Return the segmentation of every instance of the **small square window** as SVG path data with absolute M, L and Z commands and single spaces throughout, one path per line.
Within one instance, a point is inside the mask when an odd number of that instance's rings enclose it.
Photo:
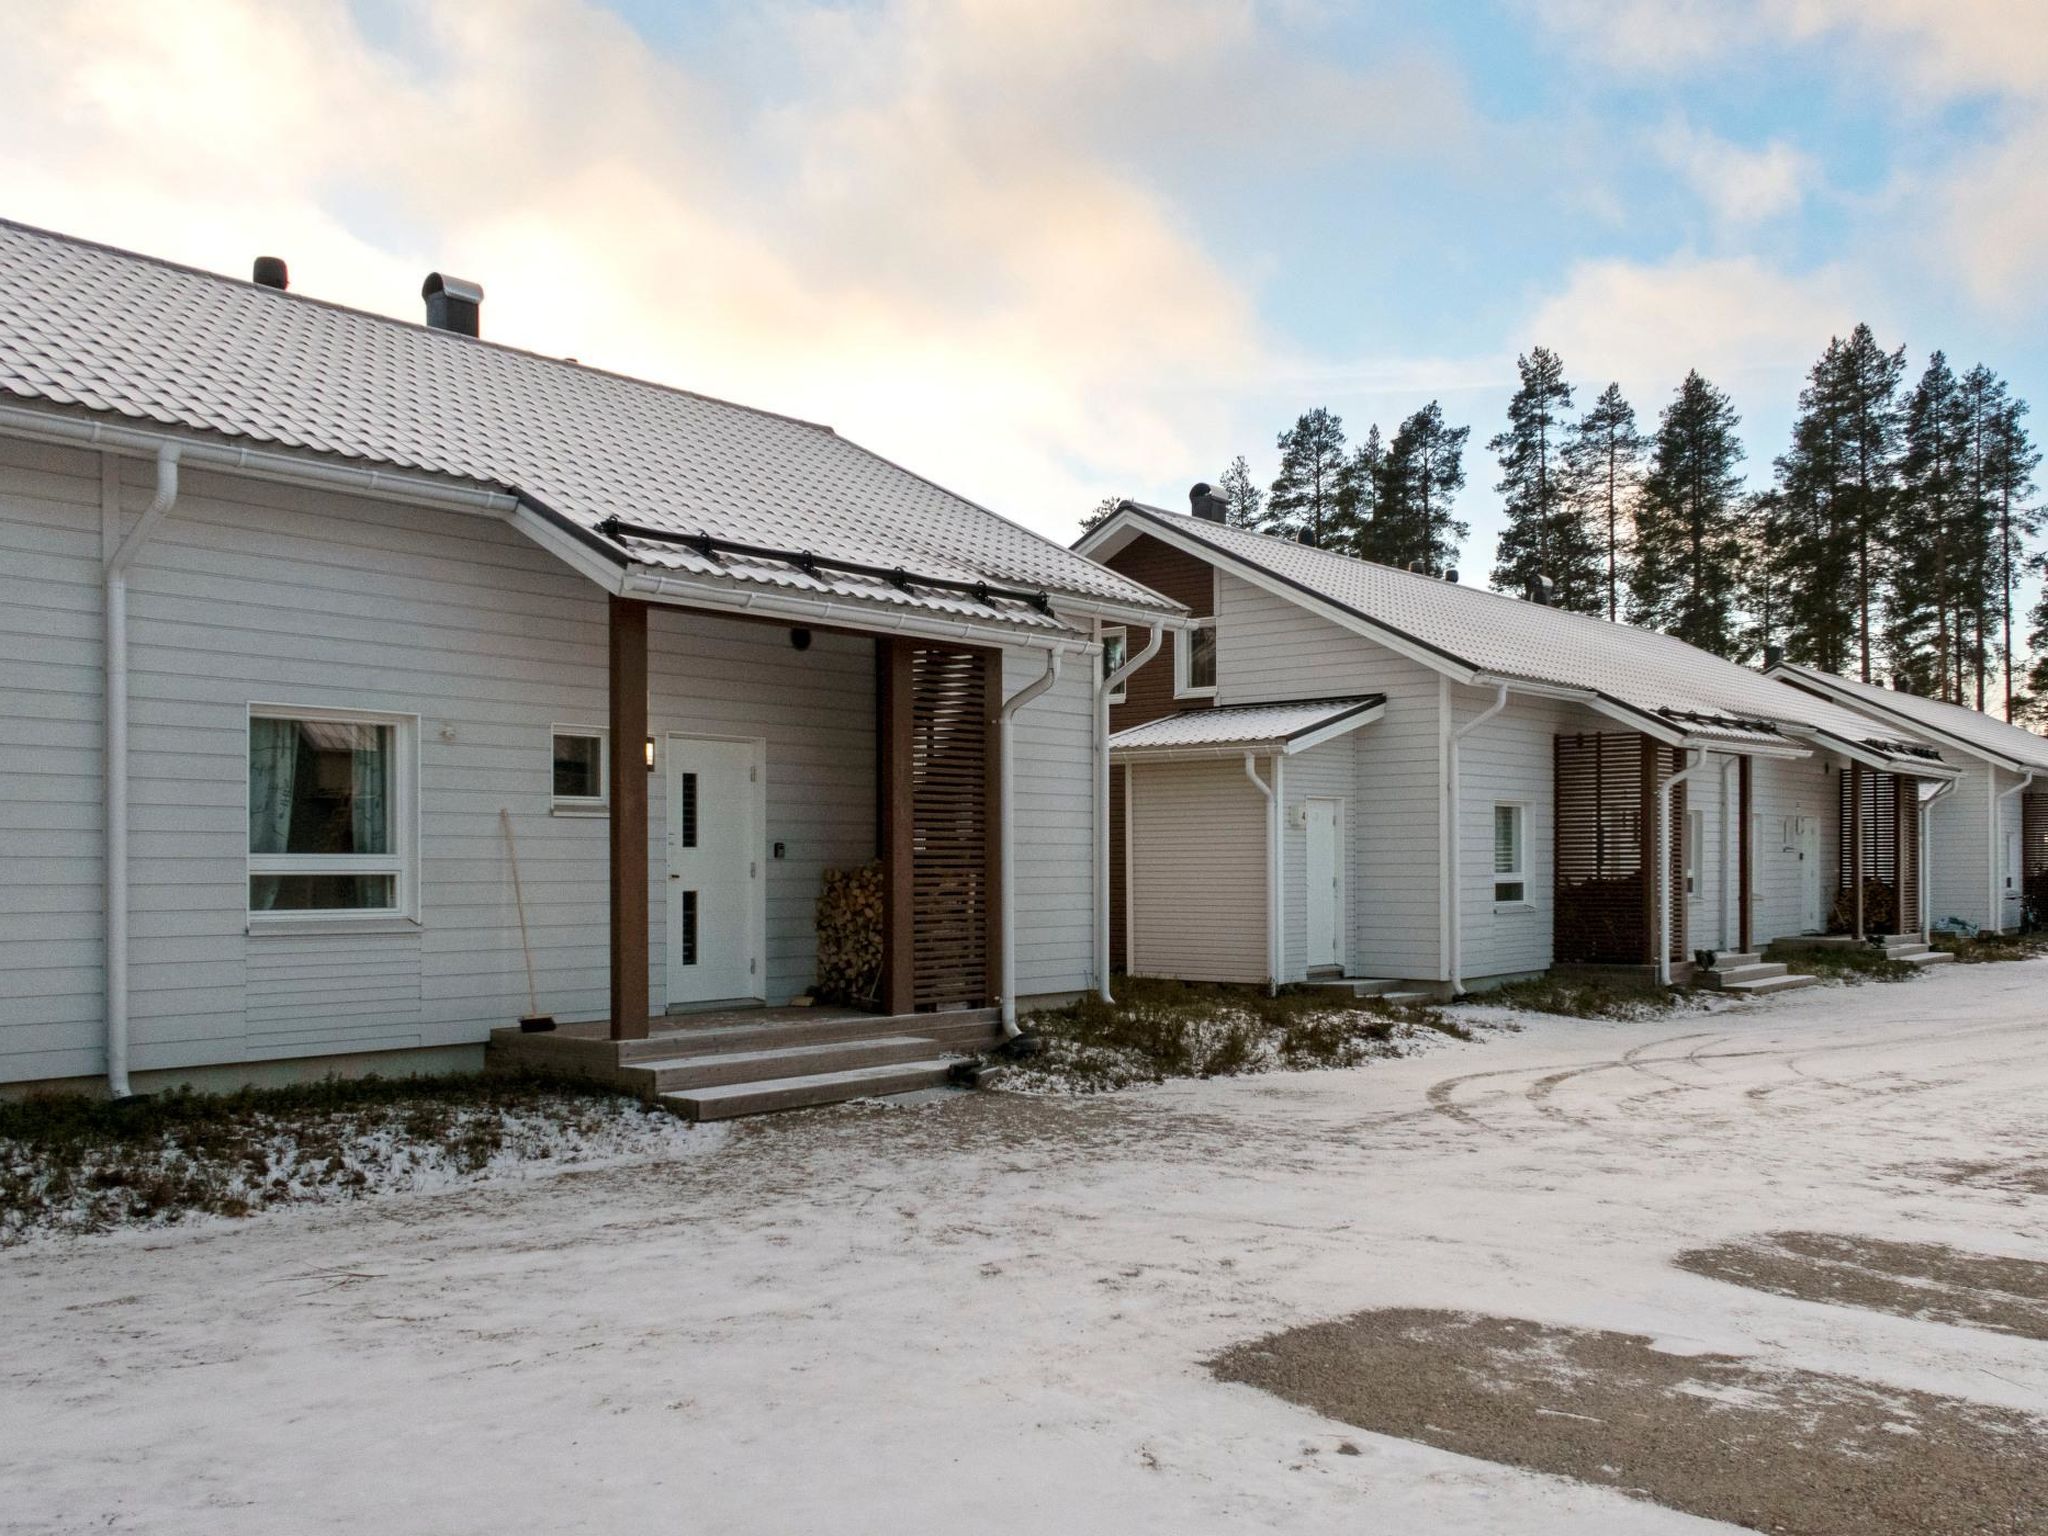
M 1215 620 L 1210 618 L 1196 620 L 1193 627 L 1178 634 L 1175 639 L 1175 691 L 1177 697 L 1213 697 L 1217 690 L 1217 654 Z
M 607 797 L 606 735 L 603 731 L 592 728 L 557 726 L 552 733 L 552 798 L 557 807 L 589 809 L 603 807 Z
M 1494 808 L 1494 902 L 1505 904 L 1518 904 L 1527 901 L 1527 887 L 1524 863 L 1524 807 L 1518 804 L 1497 804 Z

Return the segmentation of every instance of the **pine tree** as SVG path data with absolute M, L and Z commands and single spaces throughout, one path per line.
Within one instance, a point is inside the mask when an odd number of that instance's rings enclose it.
M 1745 619 L 1736 658 L 1759 663 L 1784 646 L 1785 600 L 1785 568 L 1773 557 L 1785 540 L 1786 504 L 1781 491 L 1765 490 L 1747 498 L 1739 522 L 1742 549 L 1740 603 Z
M 1565 449 L 1569 491 L 1582 524 L 1597 529 L 1598 552 L 1605 564 L 1600 576 L 1605 615 L 1611 622 L 1619 618 L 1619 591 L 1625 575 L 1624 540 L 1633 517 L 1633 506 L 1639 485 L 1643 444 L 1634 412 L 1616 383 L 1611 382 L 1573 427 Z
M 2026 540 L 2040 531 L 2044 520 L 2043 509 L 2029 502 L 2036 489 L 2032 477 L 2042 461 L 2042 453 L 2033 443 L 2023 421 L 2029 409 L 2024 400 L 2006 399 L 1997 413 L 1991 436 L 1989 487 L 1996 500 L 1996 577 L 2000 602 L 2001 648 L 2005 719 L 2016 719 L 2014 674 L 2013 613 L 2014 592 L 2027 562 Z
M 1282 463 L 1269 491 L 1261 525 L 1264 530 L 1294 539 L 1307 532 L 1316 544 L 1321 545 L 1338 510 L 1337 505 L 1345 462 L 1342 419 L 1320 406 L 1300 416 L 1294 426 L 1277 437 Z
M 1895 678 L 1917 692 L 1960 704 L 1970 672 L 1970 613 L 1982 611 L 1981 591 L 1973 593 L 1973 572 L 1984 563 L 1973 548 L 1968 471 L 1969 417 L 1962 391 L 1943 353 L 1937 350 L 1907 400 L 1900 472 L 1900 552 L 1892 584 L 1886 640 Z
M 1904 368 L 1904 348 L 1885 353 L 1866 324 L 1857 325 L 1847 340 L 1833 338 L 1802 389 L 1791 448 L 1775 462 L 1785 514 L 1780 543 L 1767 552 L 1784 587 L 1786 643 L 1792 659 L 1870 680 L 1873 674 L 1873 648 L 1882 617 L 1880 606 L 1895 532 L 1900 409 L 1897 392 Z
M 1661 416 L 1638 509 L 1630 595 L 1631 621 L 1663 630 L 1718 655 L 1733 655 L 1738 649 L 1734 612 L 1742 552 L 1739 420 L 1728 397 L 1695 371 L 1690 372 Z
M 1450 428 L 1445 424 L 1439 402 L 1434 401 L 1405 419 L 1388 448 L 1381 482 L 1379 520 L 1383 533 L 1374 540 L 1378 558 L 1390 564 L 1437 570 L 1454 563 L 1460 542 L 1470 534 L 1469 525 L 1454 517 L 1454 498 L 1466 481 L 1462 458 L 1470 427 Z
M 1089 513 L 1082 518 L 1080 528 L 1081 535 L 1086 535 L 1111 517 L 1127 498 L 1119 495 L 1109 495 L 1102 498 Z
M 1503 474 L 1496 487 L 1503 497 L 1507 523 L 1500 538 L 1492 581 L 1497 590 L 1521 593 L 1540 576 L 1551 579 L 1557 605 L 1576 611 L 1596 612 L 1600 608 L 1599 551 L 1579 515 L 1578 502 L 1571 496 L 1564 450 L 1567 440 L 1565 417 L 1574 396 L 1557 355 L 1540 345 L 1517 360 L 1520 384 L 1508 407 L 1509 427 L 1486 444 L 1498 459 Z
M 1387 452 L 1379 427 L 1374 424 L 1346 461 L 1339 496 L 1339 514 L 1330 547 L 1358 558 L 1382 561 L 1381 540 L 1386 531 L 1382 518 Z
M 1241 454 L 1235 458 L 1218 483 L 1218 489 L 1228 502 L 1227 520 L 1230 526 L 1251 529 L 1258 525 L 1263 502 L 1262 494 L 1252 480 L 1246 459 Z

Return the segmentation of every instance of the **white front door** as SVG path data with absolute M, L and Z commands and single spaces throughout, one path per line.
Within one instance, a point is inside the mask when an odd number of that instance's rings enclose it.
M 1800 868 L 1802 907 L 1801 927 L 1803 932 L 1816 933 L 1823 929 L 1821 861 L 1818 818 L 1799 816 L 1796 820 L 1796 845 Z
M 1312 968 L 1342 965 L 1343 872 L 1340 852 L 1341 800 L 1316 798 L 1305 801 L 1306 825 L 1305 873 L 1307 904 L 1307 965 Z
M 672 736 L 667 738 L 667 1003 L 673 1006 L 762 997 L 762 824 L 759 743 Z

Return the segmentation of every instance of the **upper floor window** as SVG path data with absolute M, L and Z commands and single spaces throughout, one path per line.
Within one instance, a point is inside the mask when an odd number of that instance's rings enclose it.
M 1195 619 L 1192 627 L 1175 635 L 1175 697 L 1214 697 L 1217 687 L 1216 635 L 1214 618 Z
M 1125 663 L 1128 655 L 1127 631 L 1122 627 L 1107 627 L 1102 631 L 1103 653 L 1103 674 L 1105 678 L 1112 674 Z M 1121 704 L 1127 700 L 1127 681 L 1118 684 L 1109 694 L 1108 703 Z
M 251 915 L 400 914 L 410 910 L 413 884 L 411 818 L 414 723 L 411 717 L 346 711 L 255 706 L 250 710 L 248 744 L 248 899 Z

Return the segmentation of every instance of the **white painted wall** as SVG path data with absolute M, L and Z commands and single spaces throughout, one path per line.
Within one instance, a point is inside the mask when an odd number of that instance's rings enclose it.
M 1965 770 L 1953 789 L 1933 806 L 1930 857 L 1933 895 L 1929 915 L 1933 921 L 1954 917 L 1981 929 L 1991 922 L 1989 885 L 1994 854 L 1988 825 L 1992 772 L 1983 762 L 1952 752 L 1947 755 Z M 2001 779 L 2006 786 L 2016 781 L 2008 774 Z
M 599 1016 L 606 1006 L 605 821 L 549 814 L 551 725 L 605 723 L 605 603 L 596 588 L 498 521 L 187 471 L 180 499 L 131 575 L 132 1035 L 136 1071 L 474 1042 L 525 1010 L 524 977 L 498 809 L 513 811 L 543 1007 L 565 1017 Z M 100 458 L 88 453 L 0 439 L 0 866 L 0 1082 L 102 1072 Z M 799 654 L 783 629 L 656 609 L 650 625 L 651 729 L 767 736 L 767 996 L 778 1001 L 810 983 L 818 871 L 874 853 L 873 649 L 869 640 L 820 634 Z M 421 925 L 387 934 L 249 935 L 246 922 L 246 708 L 251 701 L 393 711 L 419 715 Z M 1091 973 L 1087 667 L 1025 713 L 1020 739 L 1020 990 L 1028 994 L 1083 988 Z M 650 785 L 654 997 L 664 988 L 663 796 Z M 151 491 L 149 465 L 124 464 L 126 506 L 139 509 Z M 1015 656 L 1010 675 L 1021 682 L 1039 663 Z
M 1756 895 L 1752 921 L 1752 941 L 1759 950 L 1775 939 L 1804 933 L 1803 870 L 1796 833 L 1798 818 L 1813 817 L 1819 824 L 1820 917 L 1824 927 L 1837 882 L 1838 787 L 1822 756 L 1793 761 L 1758 758 L 1753 768 L 1752 809 L 1757 822 L 1752 888 Z
M 1268 979 L 1266 908 L 1268 801 L 1245 775 L 1241 757 L 1207 761 L 1140 764 L 1133 768 L 1127 813 L 1138 853 L 1134 863 L 1130 905 L 1133 973 L 1201 981 L 1257 983 Z M 1262 778 L 1269 772 L 1269 762 L 1260 762 Z
M 1439 678 L 1434 672 L 1229 574 L 1218 577 L 1218 705 L 1376 693 L 1388 699 L 1383 718 L 1355 733 L 1358 786 L 1352 807 L 1350 847 L 1358 975 L 1425 979 L 1443 974 L 1440 947 L 1440 753 Z

